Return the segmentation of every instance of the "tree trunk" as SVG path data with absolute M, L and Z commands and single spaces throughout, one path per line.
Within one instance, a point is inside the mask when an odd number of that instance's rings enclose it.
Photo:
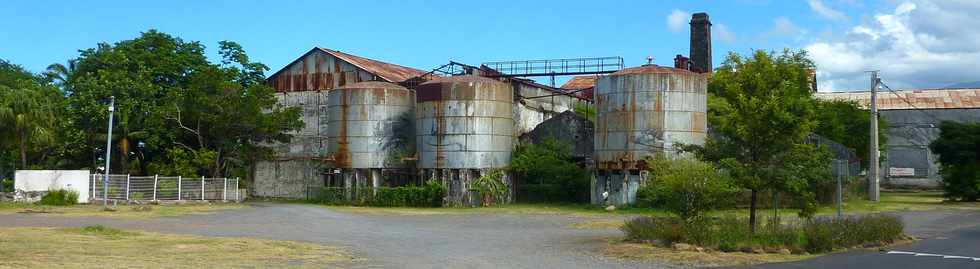
M 19 150 L 21 162 L 21 169 L 26 170 L 27 168 L 27 156 L 26 152 L 27 148 L 26 141 L 26 132 L 22 130 L 20 131 L 19 142 Z
M 752 191 L 751 189 L 750 208 L 750 215 L 749 219 L 750 225 L 750 230 L 752 234 L 754 234 L 756 230 L 756 221 L 757 199 L 757 191 L 753 189 Z

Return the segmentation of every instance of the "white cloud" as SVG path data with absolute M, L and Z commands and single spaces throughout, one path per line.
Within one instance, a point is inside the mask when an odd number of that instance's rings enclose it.
M 715 23 L 711 30 L 713 39 L 719 41 L 729 43 L 734 42 L 736 39 L 735 33 L 731 32 L 727 25 L 719 23 Z
M 774 20 L 773 26 L 767 33 L 767 35 L 772 36 L 795 36 L 804 33 L 804 30 L 793 23 L 788 18 L 784 17 L 779 17 Z
M 868 21 L 852 27 L 844 34 L 833 37 L 819 38 L 805 47 L 818 66 L 818 77 L 821 90 L 860 90 L 868 88 L 867 70 L 881 70 L 882 81 L 894 88 L 918 88 L 941 87 L 960 82 L 980 80 L 980 72 L 976 69 L 980 61 L 980 28 L 972 26 L 980 25 L 980 8 L 980 1 L 955 0 L 943 1 L 914 0 L 900 3 L 891 10 L 876 14 Z
M 822 16 L 834 21 L 847 21 L 849 18 L 842 12 L 829 7 L 821 0 L 809 0 L 809 5 L 812 10 Z
M 689 12 L 674 9 L 666 18 L 668 30 L 672 32 L 680 32 L 686 29 L 688 25 L 691 15 Z

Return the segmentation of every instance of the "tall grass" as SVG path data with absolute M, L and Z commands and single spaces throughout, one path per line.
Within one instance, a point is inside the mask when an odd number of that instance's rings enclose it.
M 39 203 L 42 205 L 59 206 L 67 206 L 74 205 L 78 203 L 79 193 L 73 190 L 57 189 L 58 190 L 50 190 L 43 195 Z

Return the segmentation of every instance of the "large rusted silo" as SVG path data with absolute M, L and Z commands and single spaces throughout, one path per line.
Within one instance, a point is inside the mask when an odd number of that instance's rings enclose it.
M 332 156 L 334 168 L 339 169 L 343 177 L 343 185 L 349 189 L 368 186 L 377 187 L 383 183 L 381 170 L 389 168 L 405 168 L 402 158 L 414 155 L 414 110 L 415 94 L 412 90 L 390 83 L 373 81 L 356 83 L 331 90 L 328 94 L 328 156 Z
M 416 126 L 418 166 L 421 170 L 423 179 L 438 178 L 449 191 L 448 202 L 455 205 L 465 205 L 475 201 L 470 194 L 470 184 L 491 169 L 504 167 L 509 164 L 513 145 L 513 89 L 510 85 L 493 79 L 469 75 L 440 78 L 417 86 Z
M 661 154 L 669 158 L 678 156 L 676 146 L 680 144 L 703 144 L 706 134 L 706 93 L 707 83 L 704 75 L 685 70 L 652 65 L 624 69 L 599 79 L 596 86 L 595 96 L 597 111 L 595 143 L 596 177 L 593 187 L 592 203 L 603 203 L 605 192 L 609 203 L 622 204 L 634 202 L 637 189 L 642 185 L 645 178 L 643 159 Z

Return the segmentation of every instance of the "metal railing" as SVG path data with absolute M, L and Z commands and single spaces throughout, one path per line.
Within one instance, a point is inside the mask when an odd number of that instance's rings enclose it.
M 103 200 L 105 195 L 110 200 L 144 201 L 239 201 L 244 198 L 239 189 L 239 178 L 210 178 L 200 177 L 190 178 L 178 176 L 161 176 L 157 175 L 151 176 L 109 175 L 108 194 L 104 195 L 106 188 L 103 174 L 91 174 L 89 188 L 92 200 Z

